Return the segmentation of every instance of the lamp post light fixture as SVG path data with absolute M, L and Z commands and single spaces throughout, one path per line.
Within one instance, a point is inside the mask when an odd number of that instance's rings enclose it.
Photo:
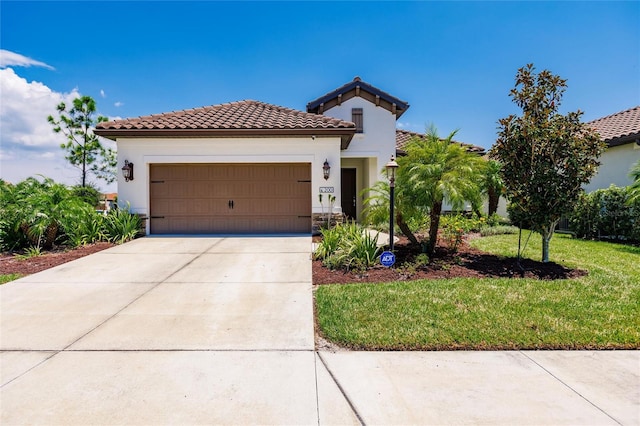
M 330 170 L 331 168 L 329 164 L 327 159 L 326 159 L 323 165 L 323 175 L 325 180 L 328 180 L 330 176 Z
M 389 180 L 390 194 L 390 210 L 389 241 L 390 251 L 393 252 L 394 246 L 394 200 L 395 180 L 395 176 L 396 170 L 399 166 L 397 162 L 396 163 L 395 158 L 392 154 L 390 161 L 386 165 L 387 176 Z
M 125 160 L 125 164 L 122 168 L 122 173 L 125 180 L 126 181 L 132 181 L 134 178 L 134 165 L 127 160 Z

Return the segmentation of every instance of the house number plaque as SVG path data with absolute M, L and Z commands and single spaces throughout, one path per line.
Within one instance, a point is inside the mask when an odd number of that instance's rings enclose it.
M 319 190 L 320 193 L 334 193 L 334 187 L 320 187 Z

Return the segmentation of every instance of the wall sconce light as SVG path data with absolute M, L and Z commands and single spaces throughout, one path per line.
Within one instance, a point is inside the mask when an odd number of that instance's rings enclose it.
M 134 178 L 134 165 L 127 160 L 125 160 L 125 164 L 122 168 L 122 173 L 125 180 L 126 181 L 132 181 Z
M 330 175 L 330 170 L 331 168 L 329 164 L 327 159 L 326 159 L 323 165 L 323 171 L 324 179 L 327 180 L 329 179 Z

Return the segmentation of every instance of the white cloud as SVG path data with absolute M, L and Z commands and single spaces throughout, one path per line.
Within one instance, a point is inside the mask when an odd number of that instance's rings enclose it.
M 0 68 L 4 68 L 10 66 L 15 66 L 30 67 L 32 66 L 43 67 L 54 71 L 53 67 L 43 62 L 32 59 L 33 58 L 26 57 L 17 53 L 2 49 L 0 49 Z
M 120 107 L 124 105 L 124 103 L 119 101 L 118 101 L 114 103 L 115 108 L 116 107 Z
M 106 98 L 106 94 L 104 90 L 102 88 L 100 91 L 100 95 L 102 98 Z
M 424 126 L 415 125 L 415 124 L 408 122 L 398 122 L 400 121 L 396 122 L 396 127 L 399 129 L 413 132 L 424 133 Z
M 57 116 L 56 106 L 62 101 L 69 105 L 80 95 L 77 88 L 68 93 L 55 92 L 42 83 L 34 81 L 30 82 L 16 74 L 12 68 L 0 69 L 0 90 L 2 97 L 0 104 L 0 177 L 11 182 L 18 182 L 30 176 L 41 174 L 64 184 L 77 184 L 80 176 L 79 171 L 64 159 L 65 153 L 59 146 L 66 141 L 64 135 L 53 132 L 53 128 L 47 120 L 48 115 Z M 105 185 L 101 182 L 103 189 Z

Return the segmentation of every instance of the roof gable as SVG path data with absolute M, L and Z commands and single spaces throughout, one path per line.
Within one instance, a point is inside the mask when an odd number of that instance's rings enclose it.
M 633 142 L 640 143 L 640 105 L 636 107 L 601 118 L 586 123 L 588 126 L 597 130 L 603 140 L 610 146 L 615 146 Z
M 360 77 L 355 77 L 352 81 L 312 101 L 307 104 L 307 112 L 322 114 L 333 107 L 341 105 L 342 102 L 355 97 L 360 97 L 388 110 L 393 114 L 395 114 L 397 119 L 409 108 L 409 104 L 361 80 Z
M 420 133 L 407 131 L 406 130 L 396 129 L 396 150 L 399 155 L 407 153 L 404 149 L 409 142 L 414 138 L 424 139 L 425 135 Z M 484 155 L 486 150 L 482 147 L 455 141 L 453 142 L 458 144 L 464 148 L 469 152 L 476 153 L 480 155 Z
M 167 137 L 171 136 L 186 137 L 229 136 L 258 136 L 279 135 L 284 136 L 313 135 L 332 135 L 341 137 L 343 150 L 347 147 L 355 131 L 355 124 L 327 116 L 305 112 L 252 100 L 245 100 L 236 102 L 166 113 L 100 123 L 96 126 L 95 133 L 111 139 L 124 136 L 135 137 Z

